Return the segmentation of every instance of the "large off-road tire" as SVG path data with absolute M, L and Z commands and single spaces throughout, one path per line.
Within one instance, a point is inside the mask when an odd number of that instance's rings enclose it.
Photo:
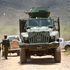
M 59 46 L 55 51 L 54 55 L 54 59 L 56 63 L 60 63 L 61 61 L 61 51 Z
M 66 45 L 64 49 L 67 51 L 69 48 L 70 50 L 70 45 Z
M 20 63 L 22 64 L 26 63 L 27 58 L 26 57 L 26 52 L 25 48 L 21 48 L 20 51 Z

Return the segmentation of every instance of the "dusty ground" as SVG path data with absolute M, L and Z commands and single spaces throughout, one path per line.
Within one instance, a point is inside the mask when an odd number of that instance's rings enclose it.
M 61 56 L 62 60 L 61 63 L 54 63 L 53 56 L 52 58 L 45 56 L 43 60 L 43 57 L 40 58 L 38 57 L 34 59 L 32 57 L 32 60 L 26 62 L 28 63 L 21 65 L 19 62 L 20 59 L 19 56 L 15 56 L 16 54 L 15 55 L 11 55 L 11 57 L 9 54 L 8 60 L 3 59 L 5 58 L 0 57 L 0 70 L 70 70 L 70 55 L 68 55 L 68 56 L 63 53 L 65 52 L 62 52 L 62 58 Z

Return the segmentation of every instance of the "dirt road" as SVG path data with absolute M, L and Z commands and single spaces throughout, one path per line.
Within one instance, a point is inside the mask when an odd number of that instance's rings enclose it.
M 8 60 L 3 59 L 5 58 L 0 58 L 0 70 L 70 70 L 70 56 L 65 55 L 63 51 L 62 53 L 62 58 L 61 56 L 62 60 L 61 63 L 54 63 L 54 61 L 53 57 L 51 58 L 46 56 L 44 57 L 40 57 L 42 58 L 36 57 L 34 60 L 33 58 L 29 61 L 26 62 L 28 63 L 21 65 L 19 62 L 19 58 L 20 60 L 19 56 L 17 57 L 14 56 L 16 55 L 12 55 L 8 57 Z M 44 59 L 43 60 L 43 58 L 44 58 Z

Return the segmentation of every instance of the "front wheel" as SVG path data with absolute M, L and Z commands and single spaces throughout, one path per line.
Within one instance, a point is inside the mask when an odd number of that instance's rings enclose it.
M 21 64 L 26 63 L 27 58 L 26 57 L 26 52 L 25 48 L 21 48 L 20 51 L 20 62 Z
M 61 61 L 61 51 L 59 46 L 55 51 L 54 56 L 54 58 L 55 62 L 60 63 Z

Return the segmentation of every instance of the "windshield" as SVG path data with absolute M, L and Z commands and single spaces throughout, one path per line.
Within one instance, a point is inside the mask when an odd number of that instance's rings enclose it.
M 10 42 L 11 41 L 17 38 L 15 37 L 9 37 Z
M 11 35 L 9 36 L 8 37 L 9 41 L 12 41 L 18 38 L 17 34 L 15 37 L 15 35 Z
M 51 19 L 29 19 L 26 24 L 28 27 L 34 27 L 39 26 L 37 27 L 43 26 L 47 26 L 51 25 L 52 27 L 53 23 Z

